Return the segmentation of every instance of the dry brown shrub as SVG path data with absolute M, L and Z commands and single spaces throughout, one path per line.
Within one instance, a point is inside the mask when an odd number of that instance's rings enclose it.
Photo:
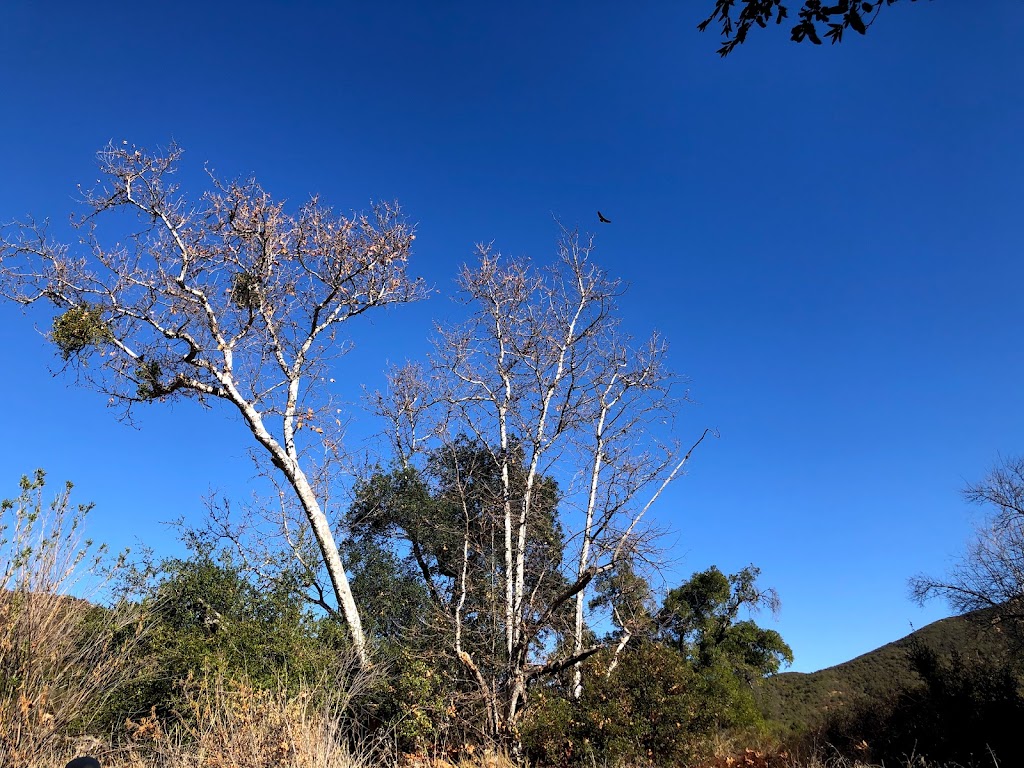
M 703 764 L 701 768 L 789 768 L 795 765 L 787 751 L 764 751 L 751 748 L 747 748 L 730 754 L 718 756 Z
M 0 765 L 41 766 L 53 764 L 71 739 L 86 728 L 121 684 L 135 676 L 138 659 L 132 653 L 147 624 L 133 606 L 103 610 L 70 593 L 87 594 L 102 590 L 114 571 L 102 568 L 104 551 L 81 539 L 81 524 L 90 507 L 70 505 L 70 483 L 48 505 L 43 503 L 44 474 L 39 470 L 33 478 L 22 478 L 20 496 L 0 502 Z
M 338 707 L 323 703 L 310 687 L 291 696 L 282 688 L 278 690 L 261 689 L 247 682 L 210 674 L 186 680 L 182 688 L 181 706 L 176 721 L 168 726 L 161 724 L 154 713 L 138 721 L 129 721 L 126 728 L 132 743 L 124 765 L 142 764 L 172 768 L 359 768 L 369 762 L 370 750 L 353 752 Z

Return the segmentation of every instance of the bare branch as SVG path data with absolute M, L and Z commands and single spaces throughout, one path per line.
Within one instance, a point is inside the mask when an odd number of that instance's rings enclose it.
M 608 573 L 646 544 L 645 516 L 669 484 L 679 477 L 708 430 L 684 453 L 664 439 L 686 394 L 677 395 L 679 381 L 666 366 L 667 344 L 656 334 L 638 344 L 622 330 L 616 302 L 623 289 L 592 261 L 593 241 L 563 228 L 554 265 L 541 269 L 522 259 L 505 259 L 489 246 L 479 246 L 477 264 L 461 269 L 458 281 L 470 317 L 460 326 L 438 328 L 430 373 L 408 366 L 392 373 L 388 394 L 375 397 L 375 409 L 388 419 L 396 457 L 404 468 L 420 460 L 446 463 L 444 489 L 463 510 L 461 574 L 453 572 L 450 617 L 457 652 L 469 647 L 475 632 L 483 632 L 497 644 L 489 657 L 474 649 L 473 660 L 498 736 L 513 729 L 530 681 L 574 666 L 604 646 L 586 643 L 586 594 L 597 576 Z M 460 468 L 470 453 L 488 467 Z M 552 648 L 560 643 L 565 658 L 552 658 Z
M 25 306 L 43 302 L 59 310 L 50 337 L 80 379 L 106 394 L 128 419 L 132 405 L 184 396 L 225 401 L 241 414 L 249 431 L 282 474 L 307 517 L 331 579 L 333 592 L 362 655 L 364 640 L 333 533 L 306 471 L 309 450 L 334 450 L 331 424 L 339 423 L 325 384 L 328 366 L 344 353 L 338 326 L 374 308 L 413 301 L 427 295 L 422 282 L 409 277 L 405 268 L 415 236 L 396 205 L 378 204 L 369 215 L 338 216 L 314 198 L 291 215 L 253 180 L 227 183 L 214 180 L 214 189 L 190 204 L 170 181 L 182 153 L 174 144 L 161 154 L 122 145 L 108 145 L 97 157 L 107 185 L 83 194 L 86 214 L 74 222 L 82 234 L 83 254 L 50 239 L 46 228 L 30 220 L 0 232 L 0 294 Z M 134 215 L 138 227 L 125 241 L 104 246 L 97 228 L 115 210 Z

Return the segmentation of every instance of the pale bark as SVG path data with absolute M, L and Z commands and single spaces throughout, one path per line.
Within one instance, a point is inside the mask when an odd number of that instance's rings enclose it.
M 644 516 L 666 487 L 680 475 L 689 453 L 680 460 L 677 449 L 660 441 L 657 428 L 671 420 L 680 401 L 669 393 L 675 378 L 664 369 L 665 346 L 656 336 L 637 348 L 620 329 L 614 302 L 622 288 L 589 261 L 592 245 L 565 231 L 556 265 L 548 270 L 535 269 L 524 261 L 504 260 L 483 247 L 478 267 L 463 270 L 459 282 L 472 315 L 465 326 L 440 329 L 430 388 L 439 410 L 432 433 L 443 443 L 466 432 L 489 449 L 501 483 L 498 562 L 492 579 L 498 586 L 504 660 L 490 660 L 491 674 L 479 668 L 487 660 L 463 658 L 460 602 L 453 613 L 456 652 L 478 681 L 498 738 L 513 735 L 531 679 L 573 668 L 575 695 L 582 690 L 581 662 L 604 646 L 584 644 L 587 591 L 593 579 L 614 569 L 641 545 Z M 573 546 L 573 563 L 529 564 L 530 530 L 537 517 L 540 482 L 553 476 L 565 481 L 559 517 Z M 564 656 L 554 657 L 536 639 L 557 625 L 568 645 Z M 565 581 L 554 593 L 539 588 L 548 569 Z M 580 525 L 568 527 L 570 506 L 580 512 Z M 409 369 L 396 373 L 396 385 L 407 386 Z M 391 430 L 398 440 L 410 430 Z M 416 414 L 429 421 L 429 407 Z
M 344 616 L 360 659 L 366 661 L 366 641 L 332 529 L 308 473 L 309 449 L 335 454 L 340 449 L 332 428 L 337 418 L 325 385 L 328 362 L 344 353 L 336 338 L 340 325 L 374 307 L 416 300 L 425 293 L 421 284 L 406 277 L 405 266 L 414 236 L 394 207 L 380 206 L 372 216 L 339 217 L 313 199 L 291 216 L 253 181 L 219 184 L 191 208 L 168 181 L 182 152 L 173 145 L 163 156 L 123 146 L 109 146 L 98 155 L 109 186 L 86 194 L 87 215 L 79 221 L 86 254 L 74 256 L 67 246 L 51 242 L 45 228 L 31 222 L 6 228 L 0 241 L 0 292 L 25 306 L 43 300 L 61 311 L 52 335 L 69 365 L 75 365 L 80 379 L 107 394 L 129 420 L 135 405 L 189 394 L 204 403 L 212 399 L 226 400 L 241 414 L 250 433 L 283 478 L 308 521 L 333 589 L 337 611 Z M 136 213 L 141 229 L 121 244 L 105 247 L 96 230 L 103 213 L 117 209 Z

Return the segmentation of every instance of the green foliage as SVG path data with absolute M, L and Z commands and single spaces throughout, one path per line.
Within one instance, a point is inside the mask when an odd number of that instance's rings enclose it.
M 627 557 L 618 562 L 615 568 L 598 576 L 593 583 L 593 597 L 589 604 L 591 609 L 605 607 L 611 610 L 613 621 L 619 631 L 627 631 L 632 634 L 649 635 L 654 631 L 656 610 L 653 592 L 647 580 L 635 570 L 634 563 Z
M 775 674 L 783 662 L 792 664 L 793 652 L 776 631 L 762 628 L 750 619 L 738 620 L 741 610 L 753 611 L 762 606 L 777 608 L 778 600 L 773 591 L 762 591 L 755 585 L 760 571 L 752 565 L 735 574 L 727 576 L 713 566 L 708 570 L 694 574 L 687 582 L 669 592 L 658 615 L 659 637 L 688 660 L 703 680 L 709 708 L 721 727 L 729 728 L 759 726 L 762 720 L 753 695 L 753 684 L 765 676 Z
M 57 346 L 64 360 L 69 360 L 72 356 L 81 354 L 89 349 L 100 345 L 111 340 L 112 335 L 102 316 L 104 311 L 100 307 L 74 306 L 55 318 L 50 338 Z
M 501 647 L 485 656 L 503 617 L 487 609 L 496 586 L 485 577 L 502 558 L 492 542 L 500 519 L 493 462 L 469 440 L 447 463 L 439 456 L 426 478 L 411 472 L 379 473 L 362 486 L 351 524 L 356 533 L 345 555 L 353 586 L 378 645 L 375 665 L 381 672 L 368 685 L 357 708 L 361 726 L 387 731 L 403 752 L 422 753 L 441 743 L 473 741 L 483 729 L 477 689 L 451 651 L 450 631 L 434 598 L 450 601 L 461 564 L 463 538 L 469 530 L 470 546 L 468 609 L 478 614 L 467 623 L 467 637 L 492 680 L 500 674 Z M 685 763 L 701 753 L 715 728 L 755 722 L 743 670 L 770 671 L 781 652 L 753 622 L 736 620 L 739 609 L 764 600 L 754 585 L 755 569 L 728 578 L 713 568 L 674 590 L 655 616 L 651 589 L 626 563 L 598 582 L 595 601 L 614 606 L 618 616 L 630 615 L 635 637 L 614 662 L 611 648 L 585 663 L 583 695 L 577 702 L 568 696 L 568 678 L 532 686 L 521 732 L 528 756 L 539 764 L 561 765 Z M 258 576 L 229 550 L 218 550 L 216 537 L 186 531 L 187 558 L 148 560 L 127 579 L 149 611 L 148 629 L 139 640 L 138 627 L 111 623 L 114 612 L 82 603 L 75 641 L 144 663 L 105 688 L 105 697 L 88 712 L 92 729 L 120 733 L 125 720 L 150 714 L 193 728 L 188 696 L 197 681 L 216 679 L 256 691 L 295 695 L 312 681 L 329 679 L 353 657 L 342 623 L 310 612 L 297 571 Z M 526 554 L 533 588 L 540 592 L 562 555 L 562 536 L 556 520 L 557 487 L 545 480 L 535 543 Z M 20 500 L 3 502 L 4 512 L 17 508 L 35 520 L 44 477 L 24 478 Z M 83 730 L 88 720 L 81 713 L 67 718 L 66 728 Z M 15 563 L 46 550 L 28 549 Z
M 752 682 L 775 672 L 783 660 L 792 661 L 791 652 L 776 631 L 759 628 L 752 620 L 738 621 L 737 615 L 741 607 L 750 603 L 757 604 L 761 598 L 754 588 L 757 572 L 752 568 L 728 578 L 716 568 L 695 575 L 687 582 L 669 593 L 660 612 L 652 610 L 652 593 L 646 581 L 627 564 L 598 581 L 593 605 L 604 603 L 613 605 L 616 624 L 635 635 L 660 641 L 682 655 L 697 676 L 705 713 L 719 728 L 762 730 L 763 719 L 753 697 Z
M 173 627 L 173 632 L 166 635 L 178 669 L 195 669 L 201 667 L 203 659 L 215 659 L 229 671 L 242 671 L 257 684 L 268 684 L 287 667 L 300 668 L 308 665 L 308 649 L 303 642 L 304 622 L 310 618 L 303 615 L 300 599 L 280 589 L 262 592 L 246 579 L 230 560 L 219 563 L 207 560 L 168 564 L 169 577 L 161 585 L 156 597 L 157 613 L 165 630 Z M 256 667 L 249 666 L 258 659 Z
M 923 643 L 944 657 L 957 652 L 965 656 L 998 657 L 1013 649 L 1012 638 L 996 620 L 999 615 L 993 609 L 932 623 L 906 637 L 839 665 L 813 673 L 786 672 L 766 679 L 756 689 L 760 708 L 775 730 L 788 739 L 820 726 L 824 719 L 836 713 L 860 707 L 881 707 L 891 699 L 893 691 L 920 687 L 923 681 L 911 662 L 910 649 L 917 643 Z
M 602 764 L 686 764 L 704 751 L 711 735 L 722 730 L 761 731 L 764 723 L 753 696 L 752 682 L 777 671 L 783 661 L 792 661 L 792 653 L 776 631 L 760 629 L 752 620 L 740 620 L 740 611 L 778 604 L 774 593 L 757 588 L 758 569 L 751 567 L 729 577 L 713 566 L 668 593 L 660 610 L 653 611 L 651 589 L 627 562 L 597 581 L 593 604 L 613 607 L 616 623 L 634 636 L 615 660 L 611 636 L 609 649 L 589 659 L 584 665 L 583 694 L 577 701 L 568 694 L 572 687 L 566 679 L 534 691 L 523 725 L 523 740 L 530 758 L 541 764 L 566 766 Z
M 794 658 L 791 648 L 784 642 L 778 631 L 762 628 L 750 619 L 733 623 L 719 643 L 720 654 L 748 681 L 777 673 L 783 663 L 791 664 Z
M 684 765 L 701 752 L 714 727 L 714 717 L 707 709 L 702 680 L 687 661 L 672 649 L 649 640 L 627 646 L 610 676 L 604 675 L 610 660 L 605 654 L 586 663 L 582 698 L 575 702 L 554 687 L 537 690 L 524 716 L 522 734 L 525 753 L 530 761 L 549 766 L 591 766 L 595 764 L 648 765 Z
M 691 579 L 667 594 L 658 617 L 661 638 L 690 659 L 698 669 L 708 669 L 723 661 L 750 678 L 761 677 L 776 673 L 783 662 L 792 663 L 792 651 L 777 632 L 760 628 L 751 620 L 737 620 L 741 610 L 755 611 L 764 606 L 777 611 L 778 599 L 773 590 L 760 590 L 755 584 L 760 572 L 755 566 L 750 566 L 728 577 L 713 565 L 708 570 L 694 574 Z
M 137 397 L 142 400 L 153 400 L 167 393 L 166 387 L 160 381 L 162 371 L 160 364 L 156 361 L 142 361 L 135 367 L 135 375 L 137 383 Z
M 154 624 L 146 638 L 143 651 L 150 661 L 148 675 L 140 676 L 121 698 L 120 717 L 144 714 L 155 706 L 158 712 L 170 712 L 177 698 L 179 684 L 189 676 L 198 677 L 211 672 L 228 679 L 242 680 L 262 690 L 283 690 L 294 693 L 302 683 L 321 678 L 347 658 L 346 630 L 332 619 L 314 617 L 286 574 L 268 584 L 257 584 L 226 552 L 216 555 L 208 549 L 199 549 L 186 559 L 167 559 L 148 567 L 151 576 L 142 603 L 150 609 Z
M 1024 716 L 1024 705 L 1019 662 L 1007 656 L 965 656 L 955 651 L 946 655 L 917 640 L 908 647 L 908 660 L 923 682 L 890 689 L 885 699 L 865 701 L 856 706 L 833 713 L 816 735 L 847 755 L 863 752 L 865 743 L 873 760 L 885 763 L 902 761 L 907 755 L 918 754 L 934 762 L 967 765 L 995 759 L 1006 764 L 1019 752 L 1016 729 Z
M 500 591 L 504 576 L 504 558 L 501 551 L 503 502 L 500 467 L 487 447 L 469 438 L 460 438 L 453 446 L 430 453 L 424 470 L 405 469 L 375 473 L 356 489 L 356 499 L 347 516 L 353 534 L 346 550 L 346 558 L 355 568 L 377 573 L 373 580 L 356 574 L 361 595 L 370 600 L 371 612 L 383 616 L 403 610 L 420 617 L 432 602 L 437 606 L 454 606 L 462 585 L 463 545 L 468 540 L 463 617 L 473 617 L 464 628 L 463 646 L 493 669 L 502 665 L 501 644 L 496 648 L 492 640 L 503 632 Z M 533 596 L 533 606 L 545 606 L 566 584 L 559 570 L 564 550 L 564 536 L 557 518 L 558 489 L 553 479 L 541 478 L 534 489 L 533 510 L 526 537 L 526 591 Z M 512 507 L 519 510 L 525 488 L 526 469 L 519 450 L 514 466 Z M 569 627 L 569 604 L 544 629 L 553 633 Z M 399 604 L 381 605 L 381 599 L 392 599 L 378 584 L 398 585 Z M 377 620 L 377 631 L 390 632 Z M 381 568 L 386 563 L 392 575 L 385 575 Z M 419 582 L 419 593 L 412 585 Z
M 366 634 L 381 640 L 395 640 L 402 639 L 411 644 L 411 634 L 415 633 L 429 612 L 429 596 L 421 578 L 408 561 L 400 557 L 376 538 L 364 536 L 354 540 L 346 550 L 345 563 L 354 597 L 359 606 Z
M 154 710 L 159 718 L 180 719 L 192 711 L 184 700 L 195 681 L 214 679 L 262 693 L 296 696 L 315 688 L 325 704 L 332 704 L 336 683 L 359 673 L 345 624 L 333 617 L 312 614 L 293 574 L 286 571 L 269 580 L 257 580 L 227 551 L 216 552 L 211 540 L 192 531 L 184 537 L 192 556 L 149 563 L 134 577 L 136 584 L 149 582 L 142 601 L 152 609 L 154 624 L 141 651 L 150 661 L 149 669 L 124 688 L 104 721 L 110 727 Z M 353 559 L 354 584 L 362 590 L 376 589 L 379 596 L 374 604 L 382 612 L 369 612 L 380 643 L 375 650 L 373 668 L 357 686 L 359 697 L 351 710 L 361 727 L 387 732 L 404 752 L 419 752 L 443 739 L 452 717 L 452 670 L 439 667 L 446 661 L 415 628 L 423 613 L 403 613 L 424 600 L 422 585 L 403 579 L 401 564 L 379 549 Z M 404 588 L 408 592 L 406 602 L 399 599 Z
M 362 728 L 388 734 L 402 752 L 422 754 L 441 744 L 477 743 L 485 730 L 478 688 L 454 654 L 442 602 L 451 599 L 461 565 L 463 537 L 469 530 L 470 556 L 467 636 L 489 679 L 500 680 L 502 649 L 488 650 L 503 617 L 488 608 L 496 586 L 485 578 L 502 558 L 491 541 L 499 521 L 493 465 L 486 453 L 467 440 L 448 464 L 438 458 L 427 477 L 410 472 L 378 473 L 362 486 L 350 522 L 354 534 L 345 561 L 376 646 L 373 669 L 351 714 Z M 343 623 L 310 611 L 298 570 L 258 574 L 207 530 L 185 531 L 186 557 L 156 560 L 150 556 L 125 578 L 125 588 L 138 596 L 150 618 L 140 640 L 139 626 L 116 621 L 117 611 L 76 602 L 75 643 L 134 660 L 133 672 L 107 684 L 87 712 L 70 710 L 66 729 L 123 733 L 124 719 L 155 715 L 192 733 L 200 732 L 194 689 L 218 680 L 224 691 L 251 691 L 253 697 L 293 696 L 313 709 L 329 702 L 334 680 L 344 679 L 354 658 Z M 748 675 L 776 668 L 783 646 L 752 622 L 737 619 L 740 609 L 766 600 L 755 587 L 756 568 L 729 577 L 712 568 L 669 593 L 662 611 L 655 611 L 650 585 L 626 563 L 598 581 L 594 600 L 627 617 L 633 639 L 616 658 L 611 647 L 585 661 L 582 698 L 572 700 L 569 669 L 553 680 L 537 680 L 530 689 L 521 729 L 527 757 L 539 765 L 590 766 L 594 764 L 683 764 L 703 754 L 715 729 L 755 725 L 758 717 L 749 697 Z M 557 487 L 545 480 L 536 544 L 526 553 L 532 588 L 540 594 L 551 575 L 545 568 L 561 559 L 562 538 L 556 520 Z M 2 505 L 37 517 L 43 474 L 22 481 L 22 497 Z M 557 642 L 568 636 L 563 629 L 552 632 Z M 20 680 L 8 675 L 8 694 Z
M 421 754 L 439 743 L 452 740 L 452 729 L 456 713 L 455 705 L 454 670 L 445 666 L 443 656 L 424 652 L 396 643 L 379 650 L 377 657 L 385 672 L 369 695 L 368 707 L 376 724 L 387 724 L 386 729 L 396 740 L 396 748 L 405 753 Z

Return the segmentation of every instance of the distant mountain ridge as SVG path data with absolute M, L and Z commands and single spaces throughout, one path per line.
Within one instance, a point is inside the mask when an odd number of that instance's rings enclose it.
M 830 712 L 858 703 L 887 699 L 897 690 L 924 684 L 913 668 L 908 651 L 918 642 L 946 657 L 955 652 L 962 656 L 981 655 L 1006 655 L 1011 644 L 998 619 L 997 609 L 984 609 L 936 621 L 902 638 L 843 663 L 813 673 L 785 672 L 764 680 L 757 689 L 758 703 L 767 720 L 783 733 L 797 733 L 817 725 Z

